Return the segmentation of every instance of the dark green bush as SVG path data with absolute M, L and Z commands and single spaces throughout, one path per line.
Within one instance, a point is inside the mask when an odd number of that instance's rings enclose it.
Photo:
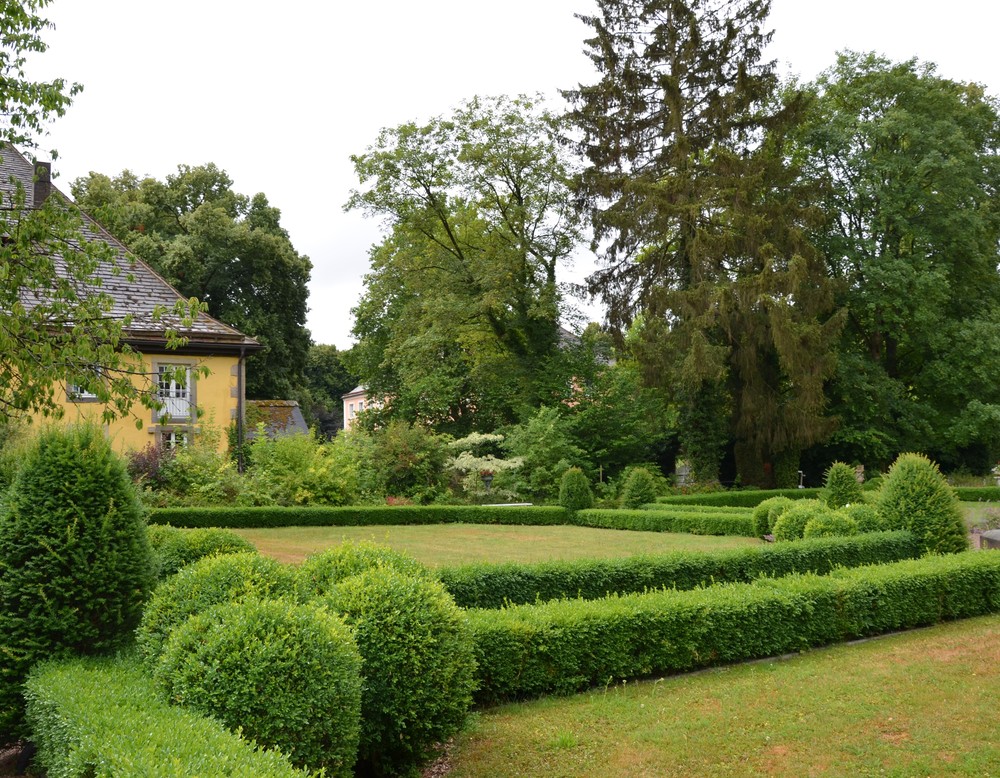
M 698 505 L 740 507 L 753 508 L 766 499 L 777 496 L 784 496 L 793 500 L 810 499 L 817 499 L 821 490 L 816 488 L 805 488 L 801 489 L 784 489 L 758 490 L 754 489 L 721 491 L 697 494 L 679 495 L 658 498 L 657 502 L 673 505 Z
M 804 530 L 807 523 L 815 518 L 826 515 L 832 512 L 825 504 L 818 500 L 802 500 L 784 510 L 774 523 L 773 532 L 775 541 L 788 541 L 801 539 L 804 535 Z
M 810 647 L 993 612 L 1000 610 L 1000 553 L 973 553 L 926 558 L 833 572 L 825 577 L 812 574 L 760 579 L 752 584 L 729 584 L 688 591 L 667 591 L 594 600 L 563 600 L 498 610 L 475 610 L 468 612 L 474 630 L 479 671 L 478 701 L 488 703 L 552 693 L 567 693 L 623 679 L 687 671 L 700 667 L 797 652 Z
M 274 560 L 255 554 L 235 554 L 207 557 L 184 568 L 158 585 L 144 611 L 136 636 L 137 644 L 142 655 L 150 664 L 159 656 L 171 631 L 196 613 L 202 612 L 215 605 L 257 599 L 279 598 L 296 595 L 296 581 L 293 569 Z
M 842 511 L 833 511 L 818 515 L 807 522 L 804 528 L 803 537 L 807 539 L 857 535 L 859 531 L 857 522 Z
M 526 604 L 564 598 L 598 599 L 613 594 L 625 594 L 664 589 L 690 589 L 714 583 L 751 581 L 761 576 L 781 576 L 799 572 L 827 572 L 837 566 L 849 567 L 892 562 L 920 555 L 915 541 L 908 531 L 808 540 L 795 543 L 766 544 L 717 553 L 679 552 L 656 556 L 641 556 L 618 559 L 559 561 L 531 564 L 494 564 L 480 563 L 441 568 L 436 572 L 459 606 L 465 608 L 499 608 L 509 604 Z
M 76 427 L 45 430 L 29 451 L 7 497 L 7 513 L 0 525 L 0 744 L 16 737 L 23 704 L 19 690 L 31 666 L 39 659 L 108 652 L 127 641 L 140 616 L 143 604 L 153 583 L 153 563 L 142 512 L 124 466 L 98 427 Z
M 981 501 L 1000 501 L 1000 487 L 952 487 L 960 501 L 968 501 L 972 502 Z
M 165 699 L 208 715 L 266 747 L 280 749 L 296 766 L 325 767 L 328 776 L 352 776 L 358 747 L 361 694 L 361 659 L 350 631 L 339 617 L 320 608 L 288 601 L 272 600 L 221 604 L 193 616 L 173 630 L 154 669 L 154 678 Z
M 755 533 L 759 537 L 770 534 L 777 519 L 785 510 L 793 504 L 792 500 L 783 496 L 775 496 L 767 499 L 758 504 L 753 510 L 752 515 Z
M 167 705 L 158 698 L 152 684 L 133 657 L 111 659 L 75 659 L 62 662 L 44 662 L 33 669 L 26 683 L 27 715 L 32 740 L 39 748 L 34 762 L 54 778 L 123 778 L 127 776 L 169 776 L 173 778 L 204 778 L 208 776 L 303 778 L 314 774 L 293 768 L 284 755 L 264 750 L 226 730 L 221 723 L 176 706 Z
M 384 525 L 418 525 L 452 523 L 517 525 L 556 525 L 568 523 L 568 513 L 563 507 L 509 506 L 431 506 L 366 506 L 332 507 L 322 506 L 276 507 L 166 508 L 152 510 L 150 520 L 159 523 L 168 523 L 176 527 L 209 527 L 254 528 L 296 526 L 361 526 Z
M 176 572 L 183 567 L 205 557 L 220 554 L 243 553 L 257 553 L 255 547 L 252 543 L 233 532 L 218 528 L 199 528 L 191 529 L 175 528 L 168 525 L 151 525 L 149 529 L 156 565 L 158 579 L 162 579 Z
M 352 627 L 362 658 L 362 725 L 358 770 L 363 775 L 403 775 L 413 773 L 431 754 L 434 746 L 456 733 L 463 723 L 472 698 L 475 675 L 472 640 L 464 612 L 459 609 L 439 582 L 405 574 L 385 566 L 342 580 L 325 600 Z
M 631 471 L 623 485 L 620 497 L 620 503 L 623 508 L 635 509 L 639 508 L 644 504 L 655 502 L 657 498 L 655 480 L 652 474 L 644 468 L 638 467 Z
M 572 523 L 576 525 L 626 530 L 688 533 L 708 535 L 727 535 L 756 537 L 750 512 L 740 515 L 729 512 L 716 513 L 682 511 L 675 513 L 666 505 L 657 510 L 593 509 L 578 511 L 572 516 Z
M 367 542 L 343 543 L 343 544 L 308 557 L 296 570 L 299 591 L 304 598 L 321 596 L 330 593 L 334 586 L 343 580 L 371 569 L 390 568 L 404 574 L 420 577 L 429 577 L 430 573 L 424 565 L 412 557 L 385 546 Z
M 570 511 L 576 511 L 593 507 L 593 496 L 588 479 L 580 468 L 570 468 L 563 474 L 560 485 L 559 498 L 559 505 Z
M 830 508 L 837 509 L 852 504 L 862 502 L 862 488 L 856 478 L 854 468 L 842 462 L 834 462 L 826 472 L 825 481 L 825 486 L 821 494 L 821 498 Z
M 919 539 L 925 551 L 939 553 L 959 552 L 968 549 L 968 536 L 958 499 L 935 464 L 922 454 L 906 453 L 900 455 L 892 466 L 879 493 L 877 507 L 889 529 L 908 529 Z

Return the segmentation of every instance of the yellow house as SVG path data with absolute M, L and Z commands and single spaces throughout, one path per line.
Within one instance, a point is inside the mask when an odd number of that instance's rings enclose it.
M 234 420 L 242 431 L 245 399 L 245 357 L 261 348 L 255 340 L 202 312 L 189 326 L 174 327 L 188 341 L 182 348 L 168 350 L 165 323 L 153 311 L 172 308 L 182 296 L 170 285 L 85 213 L 83 217 L 82 239 L 105 242 L 113 250 L 114 260 L 101 264 L 96 274 L 101 288 L 113 301 L 109 315 L 129 322 L 122 341 L 138 354 L 133 381 L 144 391 L 153 392 L 162 407 L 152 410 L 139 405 L 133 407 L 132 415 L 105 424 L 107 433 L 119 451 L 141 449 L 151 443 L 170 447 L 191 440 L 211 426 L 219 435 L 219 448 L 227 445 L 225 431 Z M 34 209 L 53 194 L 69 200 L 51 184 L 50 163 L 29 161 L 12 147 L 6 146 L 0 161 L 0 186 L 20 182 L 24 189 L 25 207 Z M 79 386 L 63 385 L 57 390 L 57 401 L 63 406 L 63 420 L 101 420 L 104 405 L 94 394 Z

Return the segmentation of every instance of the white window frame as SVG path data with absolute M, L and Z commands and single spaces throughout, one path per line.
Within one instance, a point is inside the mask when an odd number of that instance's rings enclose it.
M 68 401 L 75 403 L 80 403 L 97 402 L 99 399 L 97 393 L 82 388 L 81 385 L 66 382 L 66 392 Z M 98 380 L 103 380 L 102 372 L 99 366 L 93 366 L 93 370 Z
M 191 364 L 174 362 L 164 362 L 155 364 L 154 372 L 157 400 L 164 406 L 154 411 L 156 423 L 191 422 L 195 417 L 195 387 Z M 174 376 L 167 376 L 179 370 L 184 369 L 185 379 L 183 383 L 177 381 Z

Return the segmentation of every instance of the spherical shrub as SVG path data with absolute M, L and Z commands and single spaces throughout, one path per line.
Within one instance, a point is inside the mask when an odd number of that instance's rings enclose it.
M 773 533 L 775 541 L 787 541 L 801 539 L 804 535 L 805 526 L 810 520 L 831 512 L 825 504 L 818 500 L 797 500 L 793 505 L 788 507 L 777 519 L 773 527 Z
M 877 505 L 888 529 L 907 529 L 916 536 L 924 552 L 946 553 L 963 551 L 968 548 L 967 529 L 964 522 L 958 498 L 934 463 L 924 456 L 916 453 L 905 453 L 900 455 L 890 469 L 880 490 Z
M 340 582 L 325 601 L 352 627 L 362 658 L 362 724 L 358 766 L 360 775 L 395 775 L 411 773 L 432 754 L 432 745 L 442 742 L 459 730 L 471 703 L 475 672 L 472 635 L 462 612 L 439 582 L 426 578 L 407 575 L 388 566 L 369 570 Z
M 428 568 L 410 556 L 396 551 L 387 546 L 362 541 L 354 543 L 345 543 L 309 557 L 300 565 L 296 572 L 300 592 L 306 598 L 323 595 L 331 591 L 334 586 L 343 580 L 371 569 L 389 568 L 410 575 L 421 577 L 431 577 Z
M 593 507 L 593 496 L 588 479 L 581 468 L 570 468 L 563 474 L 560 485 L 559 498 L 559 504 L 568 510 L 573 511 L 587 509 Z
M 841 536 L 850 536 L 858 534 L 858 526 L 856 521 L 842 511 L 824 512 L 809 520 L 804 527 L 803 537 L 808 538 Z
M 781 496 L 776 496 L 764 500 L 753 509 L 752 515 L 755 532 L 759 538 L 770 533 L 776 520 L 794 501 L 787 497 Z
M 361 698 L 361 658 L 349 629 L 337 615 L 323 609 L 286 600 L 250 601 L 222 604 L 192 616 L 173 631 L 152 674 L 165 698 L 213 717 L 265 747 L 279 748 L 296 766 L 325 767 L 329 776 L 351 776 L 357 755 Z
M 40 658 L 108 652 L 125 642 L 138 621 L 153 580 L 153 564 L 143 514 L 122 460 L 114 453 L 100 428 L 84 426 L 45 430 L 30 449 L 8 495 L 5 516 L 0 526 L 0 743 L 10 739 L 22 709 L 19 687 L 31 665 Z
M 857 481 L 854 469 L 845 463 L 841 462 L 834 462 L 827 471 L 822 498 L 828 506 L 834 509 L 841 508 L 847 505 L 862 502 L 862 487 Z
M 145 609 L 136 636 L 136 642 L 143 657 L 149 664 L 158 657 L 171 631 L 193 614 L 202 612 L 213 606 L 231 602 L 240 602 L 250 599 L 271 599 L 295 595 L 295 573 L 291 567 L 257 554 L 246 553 L 207 557 L 184 568 L 157 586 Z
M 859 532 L 863 533 L 884 531 L 887 528 L 884 520 L 878 510 L 876 506 L 866 502 L 852 504 L 842 509 L 843 514 L 844 513 L 856 522 Z
M 176 572 L 183 567 L 205 557 L 220 554 L 247 553 L 257 553 L 255 546 L 247 540 L 230 530 L 218 528 L 200 528 L 186 529 L 167 527 L 166 532 L 158 527 L 157 531 L 151 534 L 151 539 L 157 564 L 158 579 L 162 579 Z
M 652 474 L 644 468 L 638 467 L 631 471 L 622 488 L 620 500 L 622 507 L 635 509 L 645 504 L 656 502 L 656 495 L 655 480 Z

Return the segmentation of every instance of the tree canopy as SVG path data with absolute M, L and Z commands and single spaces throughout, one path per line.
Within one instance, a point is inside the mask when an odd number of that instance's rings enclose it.
M 305 325 L 311 262 L 295 250 L 286 231 L 280 226 L 280 213 L 261 192 L 251 198 L 233 191 L 230 176 L 213 164 L 192 167 L 183 164 L 163 181 L 125 171 L 113 178 L 95 172 L 72 183 L 71 191 L 76 202 L 183 294 L 202 299 L 211 315 L 261 342 L 262 351 L 248 358 L 246 396 L 256 399 L 288 398 L 302 385 L 310 338 Z

